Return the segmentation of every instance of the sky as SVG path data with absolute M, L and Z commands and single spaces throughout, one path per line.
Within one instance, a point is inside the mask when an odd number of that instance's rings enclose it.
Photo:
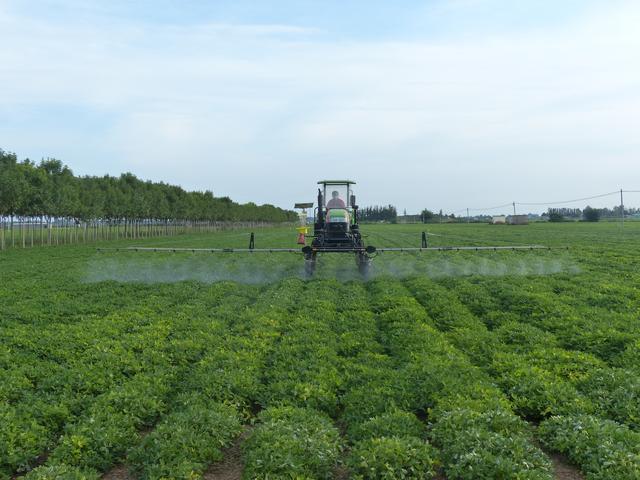
M 390 204 L 414 214 L 422 209 L 500 213 L 509 209 L 484 210 L 511 202 L 540 203 L 586 197 L 620 189 L 640 190 L 640 3 L 636 0 L 384 0 L 209 1 L 201 0 L 29 0 L 0 0 L 0 148 L 36 160 L 49 156 L 63 160 L 78 175 L 117 175 L 128 170 L 141 178 L 178 184 L 189 190 L 212 190 L 215 195 L 291 208 L 295 202 L 314 201 L 317 179 L 344 178 L 355 179 L 359 205 Z M 616 205 L 614 196 L 565 205 L 571 207 Z M 626 204 L 640 206 L 640 193 L 628 195 Z M 543 211 L 547 206 L 521 206 L 524 211 Z

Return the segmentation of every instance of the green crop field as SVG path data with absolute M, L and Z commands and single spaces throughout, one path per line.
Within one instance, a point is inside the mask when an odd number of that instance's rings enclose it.
M 378 246 L 420 246 L 420 232 L 426 228 L 432 246 L 542 244 L 570 250 L 495 252 L 380 253 L 369 280 L 360 279 L 352 256 L 322 256 L 315 279 L 304 280 L 301 256 L 294 254 L 241 254 L 96 252 L 95 246 L 66 246 L 8 250 L 0 253 L 0 478 L 57 479 L 133 478 L 146 479 L 314 479 L 337 478 L 388 479 L 640 479 L 640 222 L 621 225 L 613 223 L 532 224 L 527 226 L 453 225 L 364 225 L 368 243 Z M 197 247 L 248 246 L 246 230 L 101 244 L 105 248 L 132 245 Z M 296 246 L 292 228 L 256 230 L 256 247 Z

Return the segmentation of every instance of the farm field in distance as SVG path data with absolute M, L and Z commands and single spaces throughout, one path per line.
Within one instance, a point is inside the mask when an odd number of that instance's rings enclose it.
M 363 282 L 351 255 L 323 255 L 314 280 L 303 278 L 302 256 L 297 254 L 171 253 L 97 251 L 94 244 L 0 251 L 0 479 L 86 479 L 109 478 L 156 479 L 346 479 L 567 479 L 640 480 L 640 223 L 601 222 L 494 226 L 482 224 L 362 225 L 367 243 L 377 246 L 420 246 L 420 231 L 427 230 L 430 246 L 541 244 L 570 250 L 495 252 L 380 253 L 375 259 L 371 278 Z M 248 230 L 100 243 L 105 249 L 126 246 L 248 247 Z M 256 229 L 256 247 L 296 247 L 294 228 Z

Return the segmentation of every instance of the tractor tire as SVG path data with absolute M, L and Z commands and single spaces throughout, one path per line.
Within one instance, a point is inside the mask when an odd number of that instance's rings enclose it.
M 309 279 L 313 278 L 315 272 L 316 266 L 316 255 L 315 253 L 308 256 L 309 257 L 305 256 L 304 265 L 304 269 L 305 279 Z
M 356 263 L 358 267 L 359 272 L 365 280 L 369 279 L 371 272 L 371 259 L 365 254 L 356 254 Z

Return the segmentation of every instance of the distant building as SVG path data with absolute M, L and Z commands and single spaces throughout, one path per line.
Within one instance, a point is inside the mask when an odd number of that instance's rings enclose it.
M 502 215 L 498 215 L 500 216 L 493 216 L 491 220 L 491 224 L 497 225 L 498 224 L 506 224 L 506 216 Z
M 530 222 L 529 221 L 528 215 L 512 215 L 507 218 L 509 225 L 526 225 Z
M 400 224 L 422 223 L 422 219 L 420 215 L 398 215 L 397 218 L 397 223 Z

